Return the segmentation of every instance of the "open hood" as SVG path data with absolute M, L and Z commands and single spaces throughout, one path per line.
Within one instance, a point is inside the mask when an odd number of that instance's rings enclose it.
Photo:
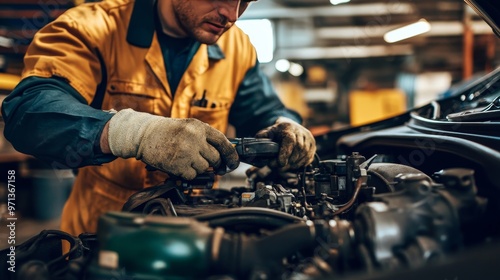
M 477 12 L 492 28 L 496 35 L 500 37 L 500 5 L 497 1 L 489 0 L 464 0 L 467 4 Z

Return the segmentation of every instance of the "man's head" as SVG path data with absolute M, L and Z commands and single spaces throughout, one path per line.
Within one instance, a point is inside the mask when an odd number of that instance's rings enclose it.
M 250 3 L 257 0 L 159 0 L 159 8 L 160 18 L 162 19 L 163 31 L 171 36 L 180 37 L 185 37 L 190 36 L 205 44 L 214 44 L 220 37 L 225 32 L 230 28 L 246 9 Z

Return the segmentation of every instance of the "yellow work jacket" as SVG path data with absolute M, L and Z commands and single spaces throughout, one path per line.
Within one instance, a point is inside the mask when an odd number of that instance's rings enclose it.
M 229 110 L 246 72 L 256 64 L 256 53 L 247 36 L 238 27 L 232 27 L 216 42 L 224 55 L 223 59 L 215 60 L 209 59 L 207 45 L 201 45 L 184 73 L 174 94 L 170 91 L 162 54 L 152 19 L 155 12 L 153 4 L 144 8 L 144 1 L 122 0 L 108 0 L 98 3 L 84 4 L 71 9 L 43 28 L 37 33 L 25 57 L 25 67 L 23 78 L 31 76 L 64 78 L 90 104 L 94 101 L 98 88 L 103 86 L 104 94 L 102 101 L 102 110 L 131 108 L 135 110 L 173 118 L 198 118 L 223 132 L 227 129 Z M 119 158 L 101 166 L 89 166 L 80 169 L 71 194 L 63 210 L 61 229 L 75 235 L 84 232 L 95 232 L 98 217 L 107 211 L 120 209 L 130 195 L 143 188 L 162 183 L 167 178 L 162 172 L 148 172 L 140 160 Z M 217 105 L 202 107 L 192 106 L 193 100 L 200 99 L 204 91 L 208 101 L 216 99 Z

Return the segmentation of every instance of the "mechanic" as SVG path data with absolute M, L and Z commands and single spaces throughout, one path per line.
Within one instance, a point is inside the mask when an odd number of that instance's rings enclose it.
M 282 145 L 275 166 L 284 170 L 302 167 L 312 162 L 316 148 L 314 139 L 310 132 L 300 124 L 300 116 L 284 107 L 270 84 L 259 68 L 255 50 L 246 35 L 233 25 L 252 1 L 236 0 L 108 0 L 103 2 L 83 4 L 69 10 L 37 33 L 24 58 L 25 67 L 21 81 L 3 103 L 2 113 L 6 123 L 4 134 L 17 150 L 34 156 L 50 164 L 54 169 L 79 168 L 72 192 L 63 210 L 61 229 L 74 235 L 84 232 L 95 232 L 98 216 L 110 210 L 120 210 L 125 201 L 139 189 L 163 183 L 169 173 L 188 180 L 212 167 L 220 174 L 236 168 L 239 162 L 237 153 L 224 134 L 230 122 L 236 129 L 238 137 L 251 136 L 271 138 Z M 146 170 L 146 163 L 164 172 Z

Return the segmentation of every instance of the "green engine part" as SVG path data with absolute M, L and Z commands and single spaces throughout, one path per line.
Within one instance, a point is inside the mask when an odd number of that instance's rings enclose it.
M 98 231 L 99 253 L 95 256 L 88 273 L 89 279 L 135 279 L 139 280 L 168 279 L 198 279 L 203 278 L 210 273 L 213 235 L 214 230 L 204 224 L 188 218 L 149 216 L 120 212 L 110 212 L 100 217 L 98 225 Z

